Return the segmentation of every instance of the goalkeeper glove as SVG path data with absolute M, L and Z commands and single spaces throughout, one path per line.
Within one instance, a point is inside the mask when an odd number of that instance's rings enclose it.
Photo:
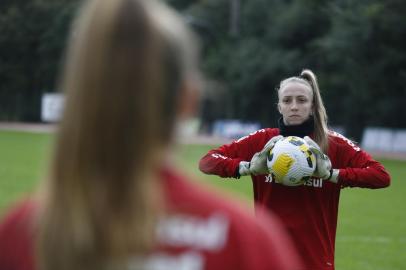
M 262 150 L 256 153 L 255 153 L 250 162 L 242 161 L 239 165 L 239 174 L 241 175 L 245 175 L 252 174 L 254 175 L 267 174 L 269 173 L 266 162 L 267 156 L 270 150 L 274 147 L 275 143 L 283 138 L 283 136 L 279 135 L 270 139 L 265 145 Z
M 333 182 L 337 182 L 337 178 L 338 176 L 339 170 L 335 169 L 332 169 L 331 161 L 330 160 L 328 156 L 323 153 L 318 144 L 309 137 L 305 135 L 304 139 L 309 145 L 310 146 L 310 150 L 315 154 L 316 158 L 316 169 L 313 175 L 314 177 L 321 178 L 324 180 L 328 180 Z
M 250 169 L 250 162 L 245 161 L 241 161 L 239 164 L 239 170 L 238 172 L 240 176 L 243 176 L 251 174 Z

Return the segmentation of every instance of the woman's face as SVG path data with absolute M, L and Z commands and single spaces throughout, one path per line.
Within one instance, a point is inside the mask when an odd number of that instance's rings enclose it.
M 309 87 L 304 84 L 295 82 L 289 82 L 281 88 L 278 92 L 279 101 L 278 104 L 278 110 L 282 115 L 285 125 L 297 125 L 301 124 L 308 119 L 312 112 L 313 108 L 313 95 L 312 91 Z

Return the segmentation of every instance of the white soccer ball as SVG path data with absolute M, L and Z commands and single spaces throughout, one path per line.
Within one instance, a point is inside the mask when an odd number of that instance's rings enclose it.
M 306 141 L 299 137 L 293 136 L 289 136 L 277 142 L 268 154 L 267 161 L 267 167 L 275 182 L 288 186 L 297 186 L 301 185 L 313 175 L 316 167 L 316 157 L 311 151 Z

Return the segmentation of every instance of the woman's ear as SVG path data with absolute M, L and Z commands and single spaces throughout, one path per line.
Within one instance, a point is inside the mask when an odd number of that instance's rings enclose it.
M 277 105 L 277 110 L 278 108 L 279 113 L 281 113 L 281 109 L 279 101 L 276 105 Z
M 198 103 L 198 102 L 200 98 L 199 84 L 195 81 L 191 80 L 186 80 L 182 83 L 180 91 L 180 97 L 178 109 L 178 118 L 181 119 L 185 119 L 189 118 L 193 116 L 197 113 Z

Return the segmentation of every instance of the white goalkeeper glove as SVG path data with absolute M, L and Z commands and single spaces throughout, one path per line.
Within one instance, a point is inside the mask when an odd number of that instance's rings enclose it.
M 264 174 L 268 174 L 269 172 L 266 162 L 267 156 L 269 152 L 274 146 L 276 142 L 284 138 L 282 137 L 284 136 L 279 135 L 270 139 L 265 145 L 262 150 L 256 153 L 255 153 L 250 162 L 244 161 L 240 162 L 239 167 L 239 173 L 241 176 L 250 174 L 257 175 Z
M 318 144 L 309 137 L 305 135 L 304 139 L 309 145 L 310 146 L 310 150 L 315 154 L 316 158 L 316 169 L 313 175 L 313 176 L 317 178 L 321 178 L 324 180 L 328 180 L 336 183 L 338 179 L 337 179 L 339 171 L 340 170 L 334 169 L 332 169 L 331 161 L 330 160 L 328 156 L 323 153 Z
M 241 161 L 239 164 L 239 175 L 242 176 L 249 175 L 251 174 L 250 169 L 250 162 L 245 161 Z

